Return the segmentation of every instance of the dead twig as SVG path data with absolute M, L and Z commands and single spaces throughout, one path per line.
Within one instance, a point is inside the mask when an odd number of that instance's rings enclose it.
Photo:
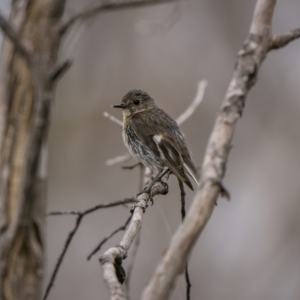
M 66 61 L 61 64 L 60 64 L 53 69 L 49 74 L 49 80 L 51 84 L 55 83 L 56 82 L 63 77 L 64 74 L 70 69 L 72 65 L 72 61 L 70 60 L 66 60 Z
M 107 118 L 114 123 L 121 127 L 123 127 L 123 125 L 122 121 L 121 121 L 107 112 L 105 112 L 104 111 L 103 116 Z
M 195 111 L 196 109 L 202 101 L 204 96 L 206 85 L 207 87 L 207 82 L 206 80 L 202 80 L 198 83 L 198 87 L 196 95 L 194 99 L 188 107 L 176 120 L 178 124 L 179 125 L 180 125 L 186 121 Z
M 66 240 L 62 251 L 60 255 L 59 256 L 54 269 L 51 276 L 44 295 L 43 299 L 46 300 L 53 286 L 58 272 L 61 264 L 67 251 L 69 246 L 81 223 L 83 216 L 84 215 L 78 215 L 76 219 L 75 225 L 74 227 L 70 232 Z
M 115 157 L 115 158 L 110 159 L 106 160 L 105 164 L 107 165 L 105 166 L 112 166 L 116 164 L 124 162 L 129 160 L 133 157 L 130 156 L 130 154 L 126 154 L 124 155 Z
M 286 34 L 274 36 L 272 38 L 269 45 L 269 51 L 279 49 L 285 46 L 289 43 L 300 37 L 300 28 L 299 28 L 292 30 Z
M 125 224 L 121 226 L 115 230 L 109 235 L 102 240 L 92 252 L 88 255 L 87 260 L 90 260 L 94 254 L 96 254 L 107 241 L 116 234 L 121 231 L 124 231 L 129 223 L 131 219 L 131 214 L 127 220 L 126 220 Z
M 126 198 L 126 199 L 108 203 L 106 204 L 100 204 L 86 210 L 82 212 L 78 211 L 56 211 L 48 213 L 48 216 L 61 215 L 82 215 L 84 216 L 97 210 L 102 209 L 128 204 L 133 203 L 135 202 L 135 198 Z
M 181 194 L 181 211 L 182 221 L 184 220 L 186 215 L 185 204 L 185 197 L 186 195 L 183 183 L 179 180 L 178 181 L 179 185 Z M 188 269 L 188 262 L 186 262 L 185 271 L 186 289 L 186 300 L 190 300 L 191 280 L 190 282 L 190 279 Z
M 108 208 L 123 205 L 136 202 L 134 198 L 128 198 L 123 200 L 113 202 L 105 204 L 100 204 L 86 210 L 82 212 L 78 211 L 62 211 L 50 212 L 47 216 L 70 215 L 75 215 L 77 216 L 74 227 L 69 233 L 64 245 L 61 253 L 59 256 L 54 269 L 52 273 L 45 292 L 43 299 L 46 300 L 53 286 L 58 272 L 64 258 L 73 238 L 75 235 L 79 227 L 84 216 L 91 213 L 96 211 L 96 210 Z M 104 241 L 106 242 L 109 238 Z

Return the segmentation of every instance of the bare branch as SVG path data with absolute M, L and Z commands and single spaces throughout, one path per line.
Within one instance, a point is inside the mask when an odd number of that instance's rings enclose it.
M 168 177 L 168 173 L 164 178 L 164 182 L 160 181 L 155 183 L 151 189 L 150 194 L 144 193 L 138 195 L 136 203 L 134 207 L 131 221 L 119 245 L 116 246 L 109 249 L 101 256 L 100 261 L 103 269 L 103 273 L 104 279 L 107 285 L 112 299 L 119 300 L 126 299 L 125 292 L 118 275 L 119 270 L 122 269 L 122 261 L 126 256 L 132 242 L 136 236 L 141 226 L 144 212 L 146 211 L 148 201 L 157 194 L 161 194 L 165 195 L 168 191 L 168 187 L 165 181 Z
M 107 112 L 104 112 L 103 115 L 104 117 L 108 118 L 108 119 L 121 127 L 123 127 L 123 125 L 122 121 L 121 121 L 115 117 L 111 115 Z
M 215 206 L 216 200 L 222 189 L 221 181 L 225 175 L 225 170 L 228 157 L 235 128 L 238 120 L 242 114 L 247 94 L 257 79 L 257 72 L 265 57 L 268 51 L 271 37 L 271 24 L 276 0 L 258 0 L 253 17 L 249 35 L 240 51 L 233 75 L 209 140 L 201 169 L 202 171 L 200 184 L 200 188 L 197 193 L 185 219 L 174 235 L 166 252 L 144 292 L 142 298 L 144 300 L 165 300 L 169 297 L 171 290 L 178 275 L 183 271 L 186 264 L 187 258 L 194 244 L 204 228 L 212 213 Z
M 282 35 L 273 36 L 269 46 L 269 51 L 279 49 L 285 46 L 294 40 L 300 37 L 300 28 L 299 28 L 292 30 L 286 34 Z
M 114 158 L 110 159 L 109 159 L 105 162 L 106 166 L 112 166 L 116 164 L 124 162 L 130 160 L 132 158 L 129 154 L 125 154 L 127 155 L 118 156 Z
M 53 272 L 50 279 L 44 295 L 43 300 L 46 300 L 51 290 L 57 275 L 58 271 L 66 253 L 71 242 L 74 236 L 78 229 L 83 217 L 83 215 L 78 215 L 76 220 L 74 228 L 71 230 L 65 242 L 65 244 L 61 253 L 57 261 Z
M 119 201 L 112 202 L 110 203 L 97 205 L 82 212 L 76 211 L 62 211 L 52 212 L 47 215 L 77 215 L 77 216 L 74 228 L 70 232 L 65 242 L 64 246 L 60 255 L 59 256 L 55 266 L 46 289 L 45 294 L 43 299 L 46 300 L 48 297 L 53 286 L 58 272 L 64 258 L 73 238 L 75 235 L 79 227 L 84 216 L 97 210 L 117 206 L 123 205 L 136 202 L 134 198 L 130 198 Z M 101 247 L 113 234 L 111 236 L 106 238 L 105 241 L 99 246 Z M 127 223 L 124 225 L 127 226 Z
M 128 204 L 133 203 L 135 202 L 135 198 L 126 198 L 126 199 L 108 203 L 106 204 L 100 204 L 81 212 L 82 211 L 57 211 L 48 213 L 48 216 L 67 215 L 82 215 L 84 216 L 97 210 L 102 209 Z
M 6 20 L 1 12 L 0 13 L 0 27 L 2 31 L 6 36 L 11 41 L 14 46 L 16 51 L 24 58 L 28 65 L 28 66 L 32 66 L 33 64 L 33 59 L 32 55 L 28 50 L 21 42 L 17 34 L 12 27 L 10 23 Z
M 93 17 L 97 15 L 101 12 L 110 11 L 114 11 L 124 9 L 129 9 L 141 7 L 146 6 L 168 3 L 175 0 L 128 0 L 120 2 L 114 1 L 109 1 L 102 3 L 95 7 L 79 12 L 72 16 L 68 19 L 60 26 L 59 33 L 61 35 L 65 34 L 77 21 L 81 20 L 85 20 Z
M 116 234 L 121 231 L 124 231 L 129 223 L 131 219 L 131 214 L 127 220 L 126 220 L 125 224 L 115 230 L 109 235 L 102 240 L 92 252 L 88 255 L 87 260 L 90 260 L 93 255 L 97 253 L 97 252 L 101 250 L 101 248 L 105 243 L 106 242 L 112 237 Z
M 202 101 L 204 96 L 205 89 L 207 85 L 207 81 L 205 80 L 203 80 L 198 83 L 198 87 L 196 95 L 194 99 L 188 107 L 176 120 L 178 124 L 179 125 L 181 125 L 183 123 L 191 116 Z
M 57 66 L 50 72 L 49 76 L 49 80 L 52 84 L 56 82 L 60 79 L 61 79 L 64 74 L 69 70 L 72 65 L 72 61 L 71 60 L 67 60 L 61 64 Z

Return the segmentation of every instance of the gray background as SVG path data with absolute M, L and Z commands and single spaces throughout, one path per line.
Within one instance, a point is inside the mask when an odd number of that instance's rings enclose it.
M 65 40 L 60 59 L 71 58 L 75 63 L 58 86 L 50 136 L 48 210 L 82 210 L 96 205 L 136 195 L 139 171 L 121 171 L 120 166 L 106 167 L 105 160 L 126 153 L 121 136 L 121 129 L 102 116 L 105 110 L 121 119 L 121 112 L 111 108 L 130 88 L 142 88 L 151 94 L 159 105 L 176 118 L 194 98 L 198 81 L 204 78 L 209 81 L 204 100 L 193 116 L 182 127 L 196 164 L 200 165 L 208 138 L 221 102 L 232 74 L 237 52 L 247 35 L 256 1 L 220 0 L 189 1 L 101 14 L 92 21 L 78 24 Z M 282 50 L 270 53 L 260 71 L 258 82 L 249 95 L 243 117 L 237 126 L 224 183 L 231 193 L 232 202 L 220 199 L 212 217 L 193 251 L 190 261 L 190 273 L 192 284 L 192 299 L 221 300 L 232 299 L 300 299 L 300 215 L 299 155 L 300 151 L 299 116 L 300 41 L 296 41 Z M 89 263 L 85 258 L 104 236 L 125 222 L 129 211 L 124 208 L 115 208 L 95 213 L 85 218 L 64 261 L 49 299 L 108 299 L 108 294 L 103 281 L 97 254 Z M 165 197 L 156 197 L 154 206 L 147 209 L 142 229 L 141 242 L 132 276 L 132 299 L 138 299 L 168 244 L 171 235 L 180 224 L 180 207 L 178 184 L 172 177 L 169 182 L 170 194 Z M 72 216 L 47 218 L 47 281 L 67 236 L 75 221 Z M 273 25 L 274 33 L 284 33 L 300 25 L 300 2 L 295 0 L 282 0 L 277 3 Z M 89 7 L 98 1 L 69 0 L 67 14 Z M 171 299 L 184 299 L 185 292 L 184 281 L 180 278 Z M 120 234 L 105 245 L 101 252 L 120 240 Z M 2 0 L 0 6 L 7 12 L 9 1 Z M 194 194 L 187 190 L 187 202 L 189 206 Z

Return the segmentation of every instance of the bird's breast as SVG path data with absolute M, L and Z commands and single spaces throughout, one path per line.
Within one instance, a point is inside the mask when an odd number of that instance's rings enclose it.
M 163 164 L 159 157 L 156 156 L 150 148 L 141 141 L 135 132 L 129 121 L 123 128 L 123 132 L 122 133 L 125 146 L 127 147 L 131 155 L 139 161 L 150 168 L 155 167 L 162 168 Z

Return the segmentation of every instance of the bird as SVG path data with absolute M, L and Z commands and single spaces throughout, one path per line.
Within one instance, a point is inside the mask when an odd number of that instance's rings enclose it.
M 197 169 L 193 162 L 183 135 L 174 119 L 162 109 L 157 106 L 154 100 L 149 94 L 142 90 L 134 89 L 126 93 L 119 104 L 116 104 L 111 107 L 122 109 L 123 121 L 123 127 L 122 134 L 124 143 L 131 155 L 145 166 L 154 171 L 158 169 L 157 179 L 164 171 L 167 167 L 179 180 L 185 184 L 192 190 L 194 190 L 193 186 L 187 174 L 199 185 L 199 179 Z

